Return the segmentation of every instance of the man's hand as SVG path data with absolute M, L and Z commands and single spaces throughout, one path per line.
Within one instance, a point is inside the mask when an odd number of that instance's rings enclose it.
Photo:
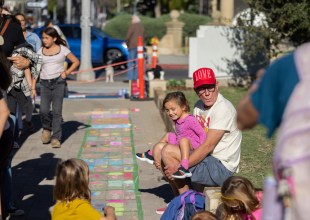
M 160 162 L 154 161 L 154 166 L 159 170 L 161 170 L 161 166 Z
M 22 56 L 21 56 L 17 55 L 19 56 L 7 57 L 8 61 L 9 60 L 14 63 L 12 64 L 17 68 L 21 70 L 22 70 L 29 67 L 30 65 L 30 61 Z
M 164 172 L 167 178 L 171 180 L 173 180 L 172 173 L 173 175 L 176 171 L 177 173 L 177 171 L 180 166 L 180 164 L 169 164 L 171 165 L 166 165 L 164 168 Z

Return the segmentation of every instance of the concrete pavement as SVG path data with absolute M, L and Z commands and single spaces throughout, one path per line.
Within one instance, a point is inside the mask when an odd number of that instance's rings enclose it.
M 154 101 L 130 101 L 119 96 L 118 91 L 129 86 L 123 82 L 106 83 L 101 81 L 89 83 L 82 83 L 74 81 L 68 81 L 69 94 L 74 96 L 64 99 L 63 114 L 64 118 L 62 148 L 54 149 L 49 145 L 43 145 L 40 139 L 42 131 L 38 113 L 34 113 L 33 120 L 36 132 L 28 136 L 26 135 L 20 139 L 20 149 L 14 150 L 12 163 L 13 181 L 13 199 L 16 207 L 25 210 L 25 215 L 21 217 L 12 217 L 8 219 L 27 219 L 31 220 L 50 219 L 49 208 L 53 206 L 53 190 L 55 169 L 59 160 L 77 157 L 85 159 L 91 167 L 91 182 L 101 181 L 102 187 L 98 184 L 91 186 L 93 192 L 92 197 L 95 203 L 94 205 L 99 209 L 102 201 L 117 206 L 118 219 L 150 219 L 155 220 L 161 217 L 155 213 L 156 208 L 165 206 L 173 197 L 170 187 L 162 178 L 160 172 L 151 165 L 136 160 L 135 153 L 145 151 L 154 145 L 162 136 L 166 132 L 165 127 Z M 102 154 L 107 150 L 108 154 Z M 99 158 L 98 155 L 105 155 Z M 120 168 L 124 170 L 115 170 Z M 99 159 L 107 159 L 106 161 Z

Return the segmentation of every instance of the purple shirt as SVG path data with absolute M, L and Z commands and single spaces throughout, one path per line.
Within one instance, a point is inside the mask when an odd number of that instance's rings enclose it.
M 193 115 L 188 115 L 186 118 L 175 121 L 175 127 L 177 142 L 179 143 L 180 138 L 185 138 L 189 139 L 193 148 L 195 149 L 199 146 L 205 141 L 206 137 L 206 133 L 204 130 Z

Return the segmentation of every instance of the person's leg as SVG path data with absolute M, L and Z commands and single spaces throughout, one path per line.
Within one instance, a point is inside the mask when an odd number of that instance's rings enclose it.
M 40 114 L 43 130 L 46 130 L 51 131 L 52 129 L 52 125 L 50 115 L 50 109 L 52 98 L 52 89 L 50 83 L 46 80 L 41 80 L 40 85 L 40 93 L 41 97 L 40 104 Z
M 127 77 L 128 75 L 128 80 L 133 80 L 134 72 L 135 61 L 133 61 L 136 57 L 136 52 L 135 52 L 136 50 L 132 48 L 128 50 L 128 60 L 132 60 L 131 61 L 127 63 L 128 68 Z
M 32 133 L 34 129 L 33 125 L 31 119 L 32 121 L 33 106 L 32 102 L 32 98 L 29 96 L 27 96 L 27 102 L 25 110 L 25 121 L 28 131 L 28 132 Z
M 60 142 L 61 142 L 62 132 L 62 127 L 61 129 L 62 123 L 62 111 L 64 95 L 65 84 L 65 80 L 59 78 L 58 82 L 54 85 L 54 89 L 52 93 L 52 118 L 53 116 L 52 125 L 52 129 L 53 133 L 51 139 L 56 139 Z
M 190 168 L 189 167 L 189 158 L 190 152 L 192 148 L 191 145 L 190 140 L 186 138 L 182 138 L 181 140 L 180 138 L 179 145 L 181 153 L 181 165 L 186 169 Z
M 19 135 L 19 132 L 20 130 L 23 130 L 23 126 L 22 117 L 23 114 L 21 110 L 20 109 L 19 105 L 17 103 L 17 108 L 16 112 L 17 116 L 17 124 L 16 128 L 17 127 L 19 131 L 16 131 L 15 129 L 15 132 L 18 132 L 17 135 Z M 16 135 L 14 136 L 18 138 Z
M 181 153 L 179 147 L 175 147 L 177 146 L 175 145 L 168 144 L 164 146 L 164 147 L 161 151 L 161 155 L 162 161 L 164 166 L 172 167 L 176 166 L 179 167 L 181 159 Z M 169 181 L 169 183 L 175 194 L 176 193 L 181 194 L 186 191 L 189 190 L 189 184 L 183 179 L 179 179 L 169 180 L 169 178 L 167 178 Z
M 10 162 L 9 157 L 13 144 L 13 133 L 11 129 L 9 128 L 4 131 L 0 140 L 0 176 L 1 174 L 0 182 L 1 192 L 0 190 L 1 196 L 1 202 L 2 216 L 4 219 L 6 215 L 6 211 L 9 207 L 10 202 L 11 198 L 12 189 L 11 184 L 11 175 L 10 169 L 8 163 Z
M 193 182 L 202 184 L 208 186 L 221 186 L 225 180 L 229 177 L 233 175 L 233 172 L 229 171 L 221 162 L 221 161 L 214 157 L 210 155 L 198 164 L 190 168 L 190 170 L 192 173 L 191 181 Z
M 133 64 L 135 64 L 133 70 L 133 80 L 137 80 L 138 78 L 138 74 L 137 61 Z M 133 55 L 134 59 L 138 58 L 137 57 L 137 48 L 134 48 L 133 51 L 134 54 Z

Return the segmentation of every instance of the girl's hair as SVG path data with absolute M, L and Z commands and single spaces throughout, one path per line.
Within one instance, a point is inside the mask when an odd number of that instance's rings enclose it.
M 199 211 L 193 216 L 192 216 L 191 220 L 217 220 L 216 214 L 215 216 L 212 212 L 208 211 Z
M 241 219 L 239 214 L 243 213 L 249 215 L 254 219 L 255 219 L 251 213 L 260 207 L 260 203 L 256 195 L 256 191 L 253 185 L 247 178 L 239 176 L 231 176 L 224 182 L 221 188 L 221 192 L 222 196 L 221 198 L 223 203 L 221 209 L 221 219 Z M 230 203 L 239 204 L 239 210 L 234 209 L 227 204 L 232 204 Z
M 51 38 L 56 38 L 56 39 L 55 43 L 59 45 L 67 46 L 66 41 L 61 38 L 57 31 L 57 30 L 52 27 L 48 27 L 46 28 L 42 31 L 42 35 L 44 33 L 47 35 L 53 37 Z
M 183 92 L 177 91 L 176 92 L 172 92 L 167 94 L 163 101 L 162 110 L 165 111 L 165 104 L 170 101 L 174 100 L 179 106 L 184 107 L 186 112 L 190 112 L 190 108 L 187 100 Z
M 9 68 L 8 63 L 9 65 L 9 63 L 4 53 L 3 47 L 1 45 L 0 47 L 0 89 L 5 90 L 7 90 L 11 83 L 12 79 L 12 77 Z
M 72 158 L 65 161 L 60 162 L 57 167 L 56 172 L 56 183 L 54 189 L 54 198 L 59 201 L 68 202 L 78 198 L 83 199 L 90 201 L 91 192 L 89 188 L 88 175 L 89 171 L 88 166 L 83 160 L 79 159 Z

